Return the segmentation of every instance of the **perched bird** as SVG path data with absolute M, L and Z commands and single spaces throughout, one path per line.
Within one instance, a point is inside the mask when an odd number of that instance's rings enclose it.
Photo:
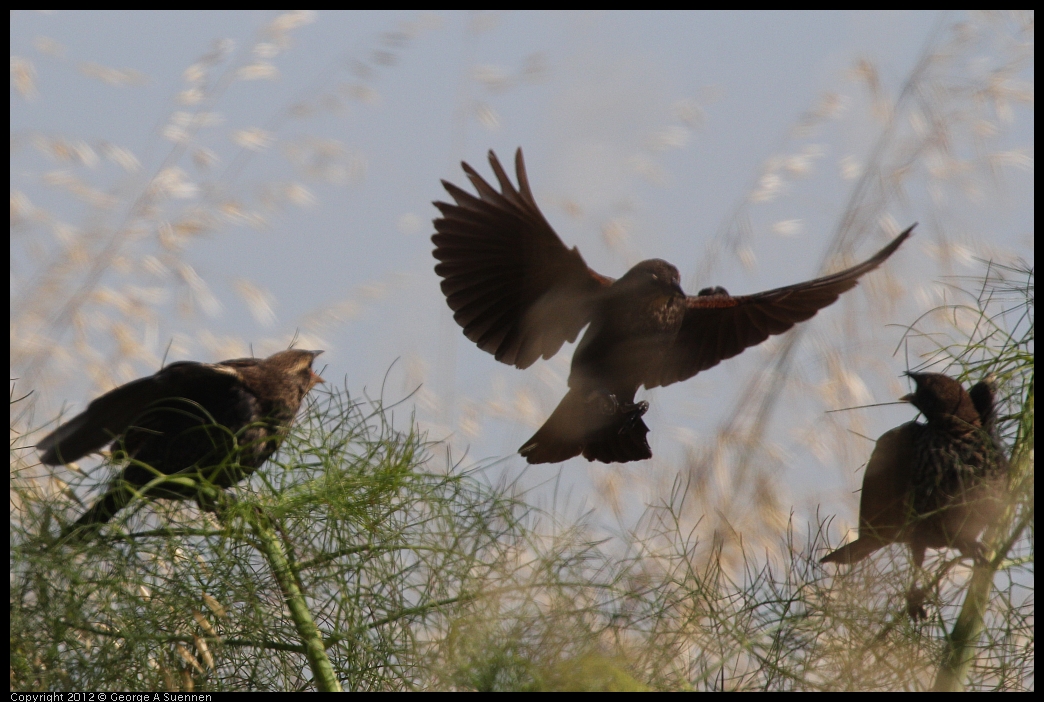
M 587 266 L 577 249 L 566 247 L 539 210 L 529 185 L 520 148 L 516 155 L 517 190 L 491 150 L 489 160 L 501 187 L 499 193 L 465 162 L 461 166 L 476 189 L 477 197 L 446 181 L 441 181 L 455 203 L 435 202 L 443 217 L 434 220 L 434 255 L 443 293 L 466 337 L 504 363 L 525 369 L 541 357 L 549 358 L 589 326 L 573 355 L 567 393 L 542 427 L 518 450 L 531 463 L 560 462 L 577 455 L 604 462 L 628 462 L 652 457 L 643 416 L 649 404 L 634 401 L 638 387 L 653 388 L 684 380 L 808 319 L 856 285 L 858 278 L 886 260 L 910 234 L 911 226 L 865 263 L 826 277 L 757 294 L 732 297 L 721 287 L 702 289 L 696 297 L 684 294 L 676 267 L 658 258 L 639 262 L 618 280 L 600 275 Z
M 264 359 L 244 358 L 213 363 L 175 362 L 151 376 L 122 385 L 92 401 L 86 410 L 55 430 L 38 444 L 43 464 L 54 465 L 71 462 L 110 443 L 114 459 L 128 463 L 105 495 L 61 535 L 86 535 L 108 521 L 144 487 L 164 476 L 186 477 L 194 480 L 161 480 L 147 490 L 149 498 L 185 499 L 199 496 L 195 480 L 204 480 L 225 489 L 253 473 L 278 447 L 307 393 L 317 384 L 325 381 L 310 368 L 321 351 L 285 350 Z
M 979 382 L 966 392 L 957 380 L 938 373 L 908 373 L 917 389 L 901 399 L 912 404 L 925 416 L 926 423 L 911 421 L 885 433 L 878 440 L 866 468 L 861 495 L 858 538 L 822 558 L 820 562 L 855 563 L 890 543 L 908 543 L 917 570 L 923 565 L 926 548 L 957 548 L 962 555 L 981 561 L 985 553 L 978 536 L 1001 510 L 1008 477 L 1008 464 L 997 431 L 993 389 L 988 381 Z

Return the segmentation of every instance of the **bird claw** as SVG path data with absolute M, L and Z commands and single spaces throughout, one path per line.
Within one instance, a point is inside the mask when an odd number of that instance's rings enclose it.
M 972 559 L 976 567 L 984 568 L 989 566 L 991 560 L 987 558 L 986 547 L 980 542 L 977 541 L 970 544 L 962 545 L 958 547 L 963 557 L 967 557 Z
M 924 589 L 917 587 L 911 587 L 906 596 L 906 611 L 911 620 L 915 621 L 920 621 L 927 618 L 927 612 L 924 605 L 928 595 Z
M 590 403 L 598 402 L 600 411 L 607 416 L 614 416 L 620 413 L 628 415 L 626 422 L 632 423 L 644 415 L 647 411 L 649 407 L 648 402 L 644 401 L 628 403 L 621 403 L 614 393 L 601 393 L 596 391 L 591 393 L 587 401 Z
M 697 297 L 712 296 L 730 296 L 726 289 L 720 286 L 714 286 L 701 289 L 697 294 Z
M 648 410 L 649 406 L 648 402 L 644 401 L 635 403 L 631 403 L 622 407 L 627 416 L 619 431 L 620 434 L 627 434 L 634 428 Z
M 210 512 L 219 516 L 222 510 L 237 501 L 234 495 L 218 488 L 208 481 L 202 481 L 199 490 L 195 496 L 195 500 L 201 511 Z

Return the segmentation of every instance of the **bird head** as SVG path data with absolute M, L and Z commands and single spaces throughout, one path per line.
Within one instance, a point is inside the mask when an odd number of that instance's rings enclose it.
M 317 356 L 324 352 L 320 350 L 314 351 L 308 350 L 290 349 L 274 354 L 264 361 L 275 367 L 281 368 L 286 375 L 298 381 L 302 387 L 304 395 L 317 384 L 326 382 L 312 368 L 312 363 Z
M 911 403 L 924 414 L 926 419 L 931 422 L 947 415 L 954 416 L 969 424 L 980 425 L 980 418 L 972 399 L 958 381 L 942 374 L 908 372 L 907 375 L 914 380 L 916 387 L 914 392 L 904 396 L 900 400 Z
M 684 298 L 685 294 L 680 285 L 680 275 L 675 266 L 661 259 L 651 259 L 640 262 L 634 266 L 623 276 L 617 282 L 621 287 L 659 297 L 665 297 L 669 298 L 678 297 Z

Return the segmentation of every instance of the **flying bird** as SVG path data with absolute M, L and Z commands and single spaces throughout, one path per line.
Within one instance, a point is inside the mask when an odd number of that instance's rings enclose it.
M 978 536 L 1001 510 L 1010 467 L 997 432 L 994 390 L 989 381 L 981 381 L 966 392 L 958 381 L 939 373 L 908 373 L 916 385 L 916 391 L 901 398 L 923 413 L 926 423 L 912 421 L 886 432 L 877 441 L 865 471 L 860 503 L 858 538 L 822 558 L 820 562 L 846 564 L 858 562 L 880 548 L 893 543 L 909 544 L 916 569 L 921 569 L 927 548 L 957 548 L 963 556 L 982 561 L 985 552 Z
M 808 319 L 856 285 L 858 278 L 886 260 L 910 234 L 912 226 L 866 262 L 823 278 L 752 295 L 732 296 L 722 287 L 707 288 L 690 297 L 681 289 L 678 269 L 662 259 L 642 260 L 616 281 L 590 269 L 576 248 L 567 248 L 540 211 L 532 194 L 520 149 L 516 154 L 517 189 L 491 150 L 488 158 L 501 188 L 499 193 L 465 162 L 461 165 L 477 192 L 477 197 L 445 180 L 441 181 L 455 203 L 433 202 L 443 216 L 434 220 L 434 255 L 443 293 L 466 337 L 504 363 L 525 369 L 539 358 L 551 358 L 565 342 L 573 342 L 586 325 L 587 330 L 574 351 L 566 395 L 542 427 L 518 451 L 531 463 L 561 462 L 577 455 L 607 463 L 651 458 L 643 416 L 649 403 L 633 401 L 639 387 L 654 388 L 682 381 Z
M 127 383 L 93 400 L 83 412 L 61 426 L 37 444 L 43 463 L 50 465 L 68 464 L 109 444 L 115 461 L 127 463 L 104 496 L 62 533 L 62 538 L 74 533 L 81 538 L 99 529 L 146 487 L 148 498 L 187 499 L 200 495 L 195 481 L 204 480 L 224 489 L 252 474 L 278 447 L 310 389 L 324 380 L 312 370 L 312 362 L 322 351 L 285 350 L 264 359 L 245 358 L 212 363 L 183 361 L 171 364 L 155 374 Z M 165 476 L 187 477 L 195 480 L 161 480 Z

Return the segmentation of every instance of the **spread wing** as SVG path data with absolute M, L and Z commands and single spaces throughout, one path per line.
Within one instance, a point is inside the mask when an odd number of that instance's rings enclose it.
M 598 294 L 613 282 L 589 268 L 576 248 L 568 249 L 540 212 L 528 184 L 521 148 L 516 153 L 517 190 L 491 150 L 488 158 L 501 187 L 499 193 L 465 162 L 461 165 L 477 191 L 477 197 L 450 183 L 442 181 L 455 203 L 434 202 L 443 217 L 433 220 L 436 232 L 432 237 L 437 274 L 443 278 L 441 288 L 467 338 L 502 362 L 526 369 L 540 357 L 551 358 L 566 341 L 573 341 L 588 321 Z
M 665 355 L 663 365 L 652 373 L 645 383 L 646 387 L 665 386 L 688 378 L 742 352 L 746 348 L 759 344 L 769 337 L 787 331 L 795 324 L 809 319 L 819 311 L 835 302 L 841 294 L 853 288 L 861 276 L 876 268 L 890 256 L 909 236 L 915 224 L 900 234 L 884 248 L 868 260 L 844 271 L 814 280 L 751 295 L 732 297 L 720 288 L 686 299 L 687 307 L 681 328 Z
M 225 387 L 239 381 L 239 374 L 233 365 L 210 364 L 185 361 L 174 363 L 151 376 L 122 385 L 92 401 L 84 411 L 52 432 L 37 445 L 43 464 L 54 465 L 74 461 L 101 448 L 123 433 L 155 402 L 172 397 L 194 398 L 202 392 L 212 392 L 215 386 Z

